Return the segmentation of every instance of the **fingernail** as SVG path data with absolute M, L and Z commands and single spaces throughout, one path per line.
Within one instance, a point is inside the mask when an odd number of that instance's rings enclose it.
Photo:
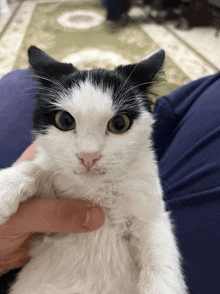
M 101 227 L 104 223 L 105 217 L 104 212 L 101 208 L 93 207 L 94 208 L 89 208 L 87 211 L 86 217 L 85 221 L 84 226 L 92 231 L 93 230 L 95 230 Z

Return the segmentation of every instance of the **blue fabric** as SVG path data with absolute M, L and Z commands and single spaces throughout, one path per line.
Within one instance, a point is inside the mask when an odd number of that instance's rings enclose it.
M 35 102 L 34 95 L 36 90 L 37 82 L 31 81 L 29 72 L 26 70 L 19 70 L 8 74 L 0 80 L 0 150 L 0 168 L 4 168 L 9 166 L 16 161 L 23 151 L 31 144 L 32 138 L 31 130 L 32 126 L 32 112 Z
M 220 294 L 220 288 L 220 184 L 219 178 L 220 172 L 220 73 L 200 79 L 184 86 L 180 88 L 158 101 L 155 110 L 155 115 L 157 119 L 154 130 L 154 140 L 159 162 L 159 170 L 165 197 L 167 208 L 172 211 L 171 215 L 174 221 L 177 236 L 179 244 L 184 260 L 184 270 L 186 274 L 187 282 L 191 294 Z
M 159 100 L 155 109 L 156 122 L 153 135 L 159 166 L 159 171 L 167 207 L 171 212 L 180 249 L 184 259 L 184 269 L 188 286 L 191 294 L 220 294 L 220 288 L 220 194 L 220 108 L 220 73 L 200 79 L 184 86 Z M 35 104 L 34 97 L 36 82 L 31 81 L 27 71 L 16 71 L 5 76 L 0 82 L 0 129 L 0 164 L 1 168 L 10 166 L 31 143 L 31 122 L 32 110 Z M 7 281 L 12 280 L 17 271 L 12 271 L 0 278 L 0 291 L 2 294 L 7 287 Z

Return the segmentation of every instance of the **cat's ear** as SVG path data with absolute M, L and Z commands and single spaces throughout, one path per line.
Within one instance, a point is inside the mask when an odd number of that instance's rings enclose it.
M 163 65 L 165 57 L 165 52 L 163 49 L 159 49 L 153 53 L 136 64 L 134 64 L 122 66 L 117 67 L 115 70 L 116 71 L 124 76 L 127 80 L 131 80 L 134 83 L 139 86 L 141 90 L 146 89 L 151 85 L 151 83 Z
M 62 63 L 55 60 L 47 54 L 38 48 L 34 46 L 31 46 L 28 50 L 28 54 L 29 62 L 33 70 L 38 73 L 41 74 L 49 76 L 49 77 L 58 78 L 62 75 L 68 75 L 72 73 L 77 70 L 72 64 Z

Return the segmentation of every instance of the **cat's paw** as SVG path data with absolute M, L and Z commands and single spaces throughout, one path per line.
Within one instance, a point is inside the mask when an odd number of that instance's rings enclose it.
M 0 171 L 0 225 L 6 222 L 12 214 L 14 214 L 17 210 L 20 202 L 25 200 L 33 195 L 33 184 L 30 178 L 26 176 L 22 175 L 17 175 L 13 172 L 13 168 L 9 168 Z

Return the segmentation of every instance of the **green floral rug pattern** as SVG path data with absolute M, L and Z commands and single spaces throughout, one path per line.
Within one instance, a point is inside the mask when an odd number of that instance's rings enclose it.
M 160 47 L 141 29 L 138 22 L 133 22 L 122 29 L 112 31 L 109 27 L 105 19 L 105 11 L 99 3 L 85 0 L 81 1 L 60 3 L 38 3 L 35 8 L 33 15 L 27 30 L 14 65 L 14 69 L 27 68 L 28 64 L 27 59 L 27 50 L 30 45 L 35 45 L 45 51 L 59 61 L 70 62 L 80 69 L 88 69 L 100 67 L 110 69 L 112 69 L 118 65 L 137 62 Z M 166 57 L 165 68 L 165 81 L 161 83 L 159 87 L 156 87 L 155 91 L 159 96 L 163 95 L 184 84 L 190 81 L 183 71 L 168 57 Z

